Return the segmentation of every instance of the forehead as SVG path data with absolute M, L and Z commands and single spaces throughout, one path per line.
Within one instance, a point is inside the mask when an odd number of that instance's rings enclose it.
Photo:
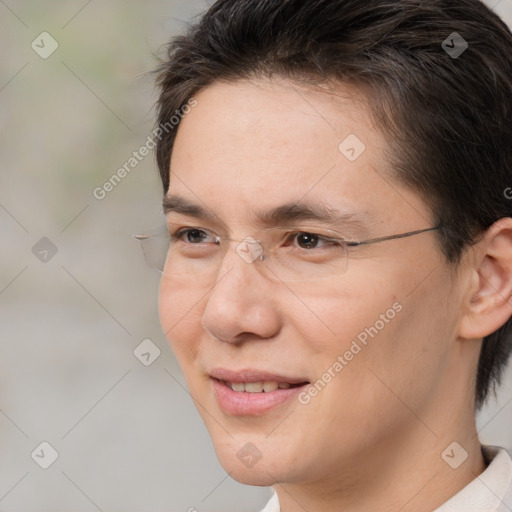
M 336 90 L 307 86 L 281 79 L 214 83 L 196 95 L 197 104 L 182 120 L 178 129 L 171 160 L 169 196 L 176 194 L 206 205 L 217 214 L 236 222 L 252 222 L 251 212 L 273 208 L 279 205 L 304 200 L 326 204 L 347 211 L 366 212 L 370 217 L 379 212 L 383 221 L 389 221 L 395 210 L 408 210 L 412 206 L 401 197 L 406 191 L 397 192 L 399 184 L 387 185 L 385 151 L 385 140 L 373 125 L 369 110 L 363 96 L 353 87 L 339 85 Z

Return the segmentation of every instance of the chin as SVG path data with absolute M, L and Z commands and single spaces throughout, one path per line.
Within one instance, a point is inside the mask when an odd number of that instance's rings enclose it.
M 216 449 L 217 456 L 220 463 L 226 472 L 234 479 L 238 482 L 246 485 L 257 486 L 271 486 L 281 480 L 282 468 L 277 467 L 273 462 L 269 464 L 261 459 L 252 466 L 246 465 L 240 461 L 237 455 L 233 456 L 232 452 L 226 453 L 222 453 Z
M 265 470 L 257 470 L 254 468 L 251 469 L 239 470 L 232 470 L 230 473 L 230 477 L 240 483 L 245 485 L 256 486 L 269 487 L 277 483 L 276 475 L 271 475 L 265 472 Z M 229 473 L 229 469 L 223 465 L 224 469 Z
M 254 486 L 269 486 L 289 480 L 292 471 L 297 472 L 297 463 L 289 460 L 274 443 L 269 443 L 264 436 L 237 436 L 236 434 L 232 437 L 223 432 L 222 434 L 210 432 L 215 452 L 220 464 L 231 477 L 242 484 Z

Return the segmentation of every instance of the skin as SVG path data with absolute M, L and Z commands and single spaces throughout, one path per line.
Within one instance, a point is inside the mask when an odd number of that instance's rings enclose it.
M 160 283 L 159 310 L 162 327 L 178 360 L 190 392 L 210 434 L 220 462 L 235 480 L 252 485 L 275 485 L 283 511 L 431 511 L 459 491 L 485 469 L 475 426 L 473 391 L 481 338 L 499 328 L 511 315 L 512 273 L 512 219 L 503 219 L 488 230 L 477 245 L 467 250 L 457 270 L 446 262 L 432 232 L 350 249 L 347 272 L 316 284 L 283 285 L 268 278 L 256 263 L 248 264 L 232 249 L 224 254 L 209 279 L 195 279 L 185 273 L 165 272 Z M 240 241 L 254 232 L 256 226 L 250 208 L 269 209 L 289 201 L 317 200 L 339 209 L 357 212 L 366 224 L 360 229 L 350 227 L 352 236 L 362 239 L 407 232 L 433 226 L 427 204 L 415 193 L 391 180 L 385 158 L 386 140 L 373 124 L 364 99 L 354 88 L 339 84 L 334 91 L 276 79 L 215 83 L 196 95 L 198 104 L 180 123 L 172 156 L 169 194 L 180 195 L 209 208 L 219 220 L 211 223 L 172 213 L 167 220 L 174 227 L 201 227 L 218 231 L 228 229 L 230 237 Z M 397 301 L 403 308 L 306 406 L 294 400 L 259 416 L 234 416 L 223 413 L 214 397 L 207 371 L 215 366 L 233 369 L 255 368 L 317 381 L 363 330 L 372 325 Z M 357 134 L 367 149 L 352 163 L 337 148 L 348 134 Z M 440 455 L 455 440 L 469 455 L 457 469 L 452 469 Z M 235 455 L 249 441 L 261 452 L 261 459 L 249 469 Z

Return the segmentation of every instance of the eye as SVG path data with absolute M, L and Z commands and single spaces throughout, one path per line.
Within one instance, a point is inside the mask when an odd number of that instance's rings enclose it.
M 318 245 L 321 244 L 320 247 L 330 247 L 328 246 L 341 247 L 343 244 L 343 239 L 339 239 L 330 237 L 322 236 L 322 235 L 310 232 L 300 232 L 296 233 L 292 233 L 289 238 L 295 239 L 300 248 L 309 250 L 312 249 L 319 248 Z
M 207 242 L 209 241 L 218 244 L 217 240 L 215 235 L 207 231 L 197 228 L 185 228 L 176 231 L 170 234 L 170 239 L 171 243 L 174 242 L 181 241 L 188 244 L 194 245 L 203 242 Z
M 293 234 L 299 246 L 302 248 L 308 249 L 315 248 L 320 239 L 318 235 L 311 233 L 301 232 L 303 233 Z

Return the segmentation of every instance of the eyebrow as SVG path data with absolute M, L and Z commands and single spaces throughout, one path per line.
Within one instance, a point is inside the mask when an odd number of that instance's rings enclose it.
M 311 221 L 332 226 L 349 227 L 367 230 L 368 226 L 364 219 L 365 215 L 357 213 L 345 213 L 321 203 L 300 201 L 296 202 L 289 202 L 267 211 L 256 209 L 251 210 L 258 224 L 265 226 L 290 225 L 294 222 L 301 221 Z M 163 210 L 166 215 L 172 212 L 186 216 L 213 222 L 222 222 L 219 217 L 201 205 L 192 202 L 182 196 L 173 195 L 163 197 Z

